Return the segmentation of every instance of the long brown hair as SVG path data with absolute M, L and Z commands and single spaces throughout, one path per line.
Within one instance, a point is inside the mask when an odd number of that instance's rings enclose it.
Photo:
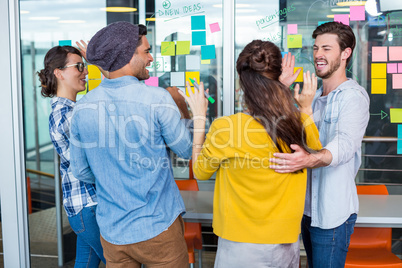
M 246 46 L 240 54 L 237 63 L 237 69 L 240 79 L 240 85 L 244 93 L 244 101 L 250 114 L 261 124 L 262 124 L 280 152 L 287 152 L 291 144 L 296 144 L 308 151 L 306 143 L 306 139 L 300 113 L 295 105 L 295 101 L 290 90 L 279 81 L 279 77 L 282 72 L 281 66 L 282 60 L 282 56 L 278 47 L 274 44 L 268 41 L 254 40 Z

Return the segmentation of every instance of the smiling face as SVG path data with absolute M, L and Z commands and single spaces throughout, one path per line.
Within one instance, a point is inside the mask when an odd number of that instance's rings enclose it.
M 141 41 L 141 45 L 137 47 L 136 51 L 133 56 L 133 57 L 130 62 L 131 67 L 133 71 L 133 75 L 140 80 L 145 80 L 149 78 L 149 71 L 145 68 L 150 65 L 153 60 L 153 58 L 150 52 L 151 48 L 147 39 L 145 36 L 142 36 Z
M 61 77 L 58 82 L 60 86 L 61 85 L 65 88 L 75 92 L 76 93 L 80 92 L 86 89 L 85 84 L 86 86 L 86 81 L 85 79 L 88 72 L 86 68 L 84 68 L 83 72 L 80 72 L 77 67 L 78 66 L 72 66 L 60 70 L 61 72 Z M 82 57 L 76 54 L 71 54 L 70 52 L 67 56 L 67 62 L 64 66 L 72 65 L 78 63 L 83 63 Z
M 323 79 L 327 79 L 331 77 L 335 72 L 339 71 L 343 71 L 346 67 L 346 62 L 343 63 L 342 62 L 342 53 L 339 46 L 338 39 L 337 35 L 333 34 L 323 34 L 317 36 L 315 40 L 313 57 L 314 55 L 314 63 L 317 76 Z M 341 63 L 343 64 L 343 68 L 339 69 L 341 65 Z

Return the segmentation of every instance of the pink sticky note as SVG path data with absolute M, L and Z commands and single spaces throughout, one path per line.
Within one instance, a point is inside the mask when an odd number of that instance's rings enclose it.
M 289 24 L 287 25 L 288 27 L 288 34 L 297 34 L 298 29 L 298 25 L 296 24 Z
M 392 74 L 392 88 L 395 89 L 402 89 L 402 74 Z
M 210 27 L 211 33 L 217 32 L 221 30 L 218 22 L 214 23 L 213 23 L 209 25 Z
M 402 73 L 402 63 L 398 63 L 398 73 Z
M 390 46 L 389 49 L 389 60 L 392 61 L 398 61 L 402 60 L 402 46 Z
M 365 19 L 365 7 L 364 5 L 362 6 L 351 6 L 350 9 L 350 21 L 364 21 Z
M 349 26 L 349 14 L 338 14 L 334 15 L 334 21 L 336 22 L 340 22 L 344 24 Z
M 150 77 L 150 78 L 144 81 L 146 85 L 158 87 L 159 86 L 158 77 Z
M 397 73 L 397 63 L 387 63 L 387 73 Z
M 387 62 L 388 60 L 387 49 L 389 48 L 385 47 L 379 47 L 373 46 L 372 49 L 372 62 Z

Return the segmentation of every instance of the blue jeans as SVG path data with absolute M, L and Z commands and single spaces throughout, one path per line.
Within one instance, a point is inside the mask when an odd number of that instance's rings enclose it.
M 301 230 L 302 228 L 302 233 L 303 243 L 307 254 L 308 264 L 309 268 L 342 268 L 344 267 L 350 241 L 350 237 L 354 230 L 354 226 L 357 218 L 357 214 L 352 214 L 343 224 L 333 229 L 323 229 L 311 226 L 311 217 L 303 215 Z
M 78 214 L 72 217 L 68 217 L 70 225 L 75 233 L 77 234 L 76 259 L 74 268 L 78 268 L 85 267 L 90 268 L 99 266 L 100 261 L 106 262 L 103 253 L 103 249 L 100 240 L 100 233 L 98 225 L 96 221 L 96 205 L 94 206 L 84 207 Z

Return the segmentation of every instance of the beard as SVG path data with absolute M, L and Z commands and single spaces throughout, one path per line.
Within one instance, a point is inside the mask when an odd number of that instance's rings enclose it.
M 145 68 L 145 67 L 137 74 L 136 78 L 140 81 L 149 79 L 150 75 L 149 74 Z
M 338 70 L 340 66 L 341 62 L 341 58 L 340 57 L 335 61 L 334 61 L 329 64 L 329 70 L 326 72 L 318 72 L 317 68 L 316 71 L 316 75 L 321 78 L 324 79 L 326 79 L 332 76 L 332 74 Z

